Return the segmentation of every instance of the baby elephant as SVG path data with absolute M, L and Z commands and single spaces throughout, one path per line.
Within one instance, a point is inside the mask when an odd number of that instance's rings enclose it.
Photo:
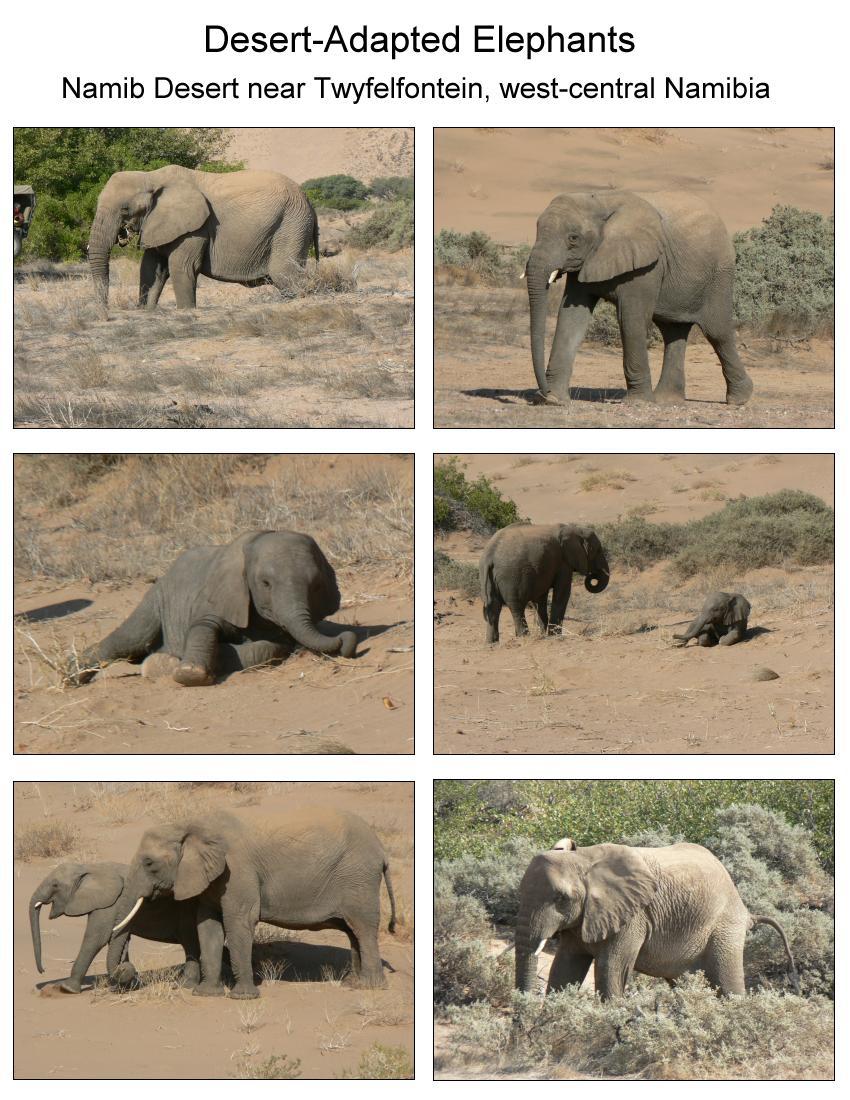
M 120 659 L 138 662 L 156 652 L 158 665 L 166 665 L 176 681 L 185 686 L 210 686 L 220 674 L 252 667 L 288 656 L 296 643 L 315 652 L 353 657 L 358 639 L 350 630 L 332 636 L 320 631 L 315 623 L 338 611 L 341 601 L 334 571 L 312 536 L 288 530 L 248 532 L 226 546 L 205 546 L 185 551 L 151 588 L 127 620 L 84 656 L 78 678 L 81 683 L 91 678 L 99 666 Z
M 96 954 L 108 944 L 106 967 L 110 980 L 120 985 L 130 985 L 136 977 L 136 971 L 128 957 L 129 941 L 132 935 L 159 942 L 181 944 L 187 957 L 183 967 L 182 984 L 194 987 L 200 981 L 199 954 L 195 900 L 177 902 L 170 896 L 162 896 L 136 915 L 120 933 L 112 935 L 118 912 L 125 904 L 124 891 L 129 868 L 122 864 L 105 862 L 89 864 L 63 863 L 54 868 L 36 889 L 30 899 L 29 910 L 34 955 L 38 973 L 43 973 L 40 924 L 40 908 L 51 902 L 50 920 L 62 916 L 88 916 L 85 933 L 70 975 L 59 986 L 65 993 L 80 993 L 83 980 Z
M 584 574 L 586 591 L 597 593 L 605 590 L 609 581 L 609 566 L 599 539 L 593 529 L 569 524 L 537 525 L 517 523 L 502 529 L 492 536 L 481 555 L 479 569 L 487 643 L 499 641 L 499 620 L 502 608 L 506 603 L 512 613 L 517 637 L 528 632 L 525 609 L 530 602 L 535 605 L 541 631 L 560 632 L 570 595 L 573 571 Z M 547 604 L 552 591 L 551 611 Z
M 700 646 L 709 647 L 717 644 L 729 646 L 741 641 L 746 635 L 748 619 L 751 609 L 750 603 L 742 595 L 723 592 L 716 592 L 707 597 L 699 614 L 689 626 L 685 634 L 673 634 L 674 639 L 683 647 L 693 638 L 697 638 Z

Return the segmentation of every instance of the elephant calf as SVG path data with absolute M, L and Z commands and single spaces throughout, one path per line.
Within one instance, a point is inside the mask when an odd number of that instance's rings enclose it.
M 39 973 L 43 973 L 40 922 L 40 909 L 51 902 L 50 920 L 63 916 L 88 916 L 85 933 L 69 977 L 61 983 L 60 990 L 69 993 L 80 993 L 85 976 L 95 956 L 108 944 L 106 965 L 109 978 L 118 985 L 130 985 L 136 977 L 136 971 L 128 957 L 129 942 L 132 935 L 159 942 L 182 944 L 185 955 L 181 984 L 195 987 L 200 979 L 200 951 L 197 930 L 195 900 L 178 902 L 169 896 L 162 896 L 136 915 L 119 933 L 112 935 L 118 913 L 126 907 L 125 889 L 129 868 L 123 864 L 103 862 L 90 864 L 64 863 L 54 868 L 35 890 L 28 905 L 35 962 Z
M 499 641 L 499 620 L 502 608 L 506 603 L 512 613 L 517 637 L 529 632 L 524 612 L 530 602 L 535 605 L 541 631 L 559 633 L 566 613 L 574 571 L 585 575 L 585 588 L 592 593 L 602 592 L 609 583 L 609 566 L 599 539 L 592 529 L 569 524 L 537 525 L 517 523 L 496 532 L 486 545 L 480 559 L 479 570 L 487 643 Z M 552 594 L 551 611 L 548 605 L 550 590 Z
M 707 597 L 698 616 L 694 619 L 684 634 L 674 634 L 673 636 L 682 648 L 692 639 L 697 637 L 699 646 L 708 647 L 719 644 L 726 646 L 735 644 L 743 640 L 746 634 L 751 605 L 742 595 L 716 591 Z
M 313 537 L 292 530 L 251 532 L 224 546 L 209 546 L 186 550 L 151 588 L 127 620 L 84 656 L 77 677 L 81 683 L 91 678 L 100 666 L 118 659 L 140 662 L 153 653 L 172 671 L 174 680 L 185 686 L 212 685 L 218 674 L 253 667 L 288 656 L 296 643 L 317 652 L 352 657 L 356 651 L 357 636 L 349 630 L 333 636 L 320 631 L 315 624 L 340 608 L 340 595 L 334 571 Z

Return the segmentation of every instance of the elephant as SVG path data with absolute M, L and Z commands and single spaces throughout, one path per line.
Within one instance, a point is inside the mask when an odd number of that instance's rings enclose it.
M 697 638 L 699 646 L 708 647 L 718 644 L 726 646 L 733 645 L 743 640 L 746 635 L 751 606 L 743 595 L 716 591 L 707 597 L 698 616 L 691 623 L 685 633 L 673 635 L 680 647 L 686 646 L 691 639 Z
M 569 524 L 539 525 L 515 523 L 496 532 L 485 546 L 479 561 L 479 573 L 487 644 L 499 641 L 499 619 L 503 605 L 507 604 L 513 617 L 516 635 L 521 636 L 529 632 L 524 611 L 529 603 L 535 604 L 540 627 L 543 632 L 560 633 L 571 591 L 573 571 L 585 574 L 585 588 L 592 593 L 603 592 L 609 582 L 609 566 L 598 536 L 591 528 Z M 550 589 L 552 593 L 551 610 L 547 607 Z
M 528 257 L 525 274 L 529 302 L 532 360 L 540 397 L 552 404 L 567 404 L 574 360 L 599 299 L 615 304 L 622 340 L 627 400 L 680 403 L 686 399 L 684 365 L 689 331 L 697 323 L 721 362 L 728 404 L 743 405 L 754 389 L 736 349 L 732 296 L 736 252 L 719 215 L 697 198 L 684 192 L 636 193 L 614 190 L 557 195 L 538 219 L 536 241 Z M 547 368 L 543 369 L 548 287 L 565 274 L 566 282 Z M 658 326 L 665 344 L 661 377 L 653 394 L 647 349 L 647 333 L 651 320 Z
M 106 966 L 109 979 L 117 985 L 128 986 L 136 980 L 137 973 L 128 957 L 129 942 L 132 935 L 159 942 L 181 944 L 186 955 L 180 983 L 188 987 L 196 986 L 200 979 L 200 952 L 197 933 L 196 901 L 177 901 L 171 896 L 164 895 L 138 914 L 119 932 L 112 935 L 118 912 L 126 907 L 125 889 L 129 867 L 124 864 L 108 862 L 93 863 L 63 863 L 54 868 L 34 891 L 28 905 L 35 962 L 39 973 L 43 973 L 40 922 L 40 909 L 52 902 L 50 917 L 87 915 L 86 930 L 70 975 L 58 986 L 65 993 L 80 993 L 83 981 L 94 958 L 101 949 L 108 945 Z
M 533 857 L 519 886 L 519 908 L 515 935 L 516 989 L 531 993 L 536 981 L 536 959 L 550 937 L 558 941 L 546 992 L 582 983 L 593 963 L 596 991 L 606 1000 L 623 995 L 633 971 L 672 981 L 687 972 L 702 970 L 710 984 L 724 995 L 745 993 L 743 958 L 745 933 L 760 923 L 770 925 L 781 935 L 795 989 L 799 980 L 786 932 L 774 918 L 750 915 L 724 865 L 704 846 L 685 842 L 650 849 L 606 842 L 579 848 L 571 838 L 563 838 L 553 849 Z
M 314 247 L 318 263 L 319 229 L 315 210 L 300 186 L 277 172 L 248 170 L 229 173 L 206 172 L 170 165 L 150 171 L 118 171 L 109 178 L 99 197 L 88 244 L 88 257 L 97 298 L 105 308 L 108 299 L 110 251 L 115 244 L 124 245 L 138 232 L 143 253 L 140 270 L 139 308 L 155 309 L 168 277 L 172 278 L 177 308 L 195 308 L 198 275 L 251 287 L 272 283 L 284 294 L 294 273 L 304 269 L 310 247 Z
M 259 997 L 253 978 L 251 956 L 254 928 L 259 921 L 290 929 L 337 929 L 347 934 L 352 952 L 349 984 L 374 988 L 385 984 L 378 942 L 381 879 L 386 883 L 391 909 L 388 931 L 395 931 L 396 911 L 388 861 L 378 837 L 362 819 L 350 813 L 320 808 L 295 811 L 263 825 L 250 825 L 223 811 L 193 821 L 170 823 L 147 830 L 131 863 L 124 910 L 114 928 L 116 934 L 161 891 L 171 892 L 177 900 L 197 899 L 202 981 L 193 991 L 195 995 L 222 995 L 221 964 L 223 942 L 226 937 L 236 984 L 229 995 L 241 999 Z
M 312 536 L 289 530 L 247 532 L 226 545 L 193 548 L 183 552 L 160 579 L 156 581 L 130 616 L 98 645 L 84 653 L 72 675 L 79 682 L 90 680 L 100 666 L 119 659 L 139 662 L 153 654 L 154 663 L 172 672 L 174 681 L 185 686 L 210 686 L 219 674 L 252 667 L 289 656 L 295 643 L 320 653 L 354 657 L 357 643 L 356 633 L 347 630 L 333 637 L 319 631 L 315 623 L 340 609 L 340 596 L 334 571 Z

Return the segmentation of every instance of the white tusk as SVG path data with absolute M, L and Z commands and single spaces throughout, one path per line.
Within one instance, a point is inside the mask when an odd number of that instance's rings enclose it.
M 139 897 L 132 909 L 129 913 L 123 920 L 113 927 L 113 934 L 114 934 L 122 930 L 131 920 L 137 912 L 143 903 L 144 899 L 143 897 Z
M 520 281 L 524 280 L 526 278 L 526 274 L 524 271 L 520 276 Z
M 548 280 L 548 285 L 551 285 L 559 276 L 559 269 L 554 269 L 551 273 Z
M 537 948 L 534 953 L 535 956 L 539 956 L 543 951 L 547 943 L 547 939 L 543 939 Z
M 38 902 L 33 905 L 36 910 L 41 908 L 44 903 L 42 902 Z

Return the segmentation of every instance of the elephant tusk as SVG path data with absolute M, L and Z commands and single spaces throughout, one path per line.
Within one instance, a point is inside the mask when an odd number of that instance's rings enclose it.
M 560 272 L 559 269 L 554 269 L 551 273 L 548 280 L 548 285 L 552 285 L 556 280 L 559 276 Z
M 42 902 L 36 902 L 34 905 L 34 909 L 38 910 L 42 907 L 44 903 Z
M 141 906 L 144 900 L 144 897 L 139 897 L 128 915 L 121 921 L 113 927 L 113 934 L 120 932 L 131 920 L 135 915 Z
M 526 274 L 527 273 L 523 272 L 522 273 L 519 277 L 520 281 L 525 280 L 526 276 Z
M 543 951 L 547 943 L 547 939 L 543 939 L 537 948 L 534 953 L 535 956 L 539 956 Z

